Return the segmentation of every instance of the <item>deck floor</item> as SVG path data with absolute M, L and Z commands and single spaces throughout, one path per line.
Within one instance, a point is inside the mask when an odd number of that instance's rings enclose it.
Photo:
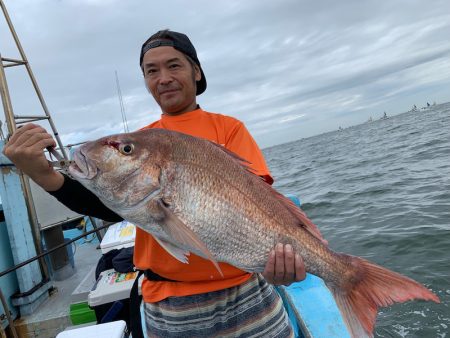
M 71 297 L 73 292 L 85 278 L 95 268 L 98 261 L 101 256 L 101 250 L 97 249 L 98 243 L 87 243 L 76 246 L 76 251 L 74 256 L 75 264 L 75 273 L 67 279 L 60 281 L 53 280 L 50 282 L 56 289 L 42 305 L 35 312 L 28 316 L 24 316 L 14 322 L 20 337 L 40 338 L 49 337 L 54 337 L 68 327 L 72 326 L 69 316 L 70 303 L 72 302 Z

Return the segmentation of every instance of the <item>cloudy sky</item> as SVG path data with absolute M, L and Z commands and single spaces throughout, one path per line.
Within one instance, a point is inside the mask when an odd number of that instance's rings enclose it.
M 215 1 L 197 0 L 167 0 L 161 1 L 127 0 L 4 0 L 18 35 L 64 143 L 69 144 L 123 131 L 122 119 L 115 77 L 117 71 L 130 130 L 134 130 L 159 118 L 160 110 L 146 90 L 138 63 L 141 44 L 157 30 L 167 28 L 186 33 L 195 45 L 208 82 L 208 90 L 197 99 L 205 110 L 234 116 L 243 121 L 262 148 L 365 122 L 369 117 L 380 118 L 385 110 L 389 116 L 410 110 L 414 103 L 419 107 L 434 102 L 450 102 L 450 1 L 418 0 L 375 1 L 363 0 L 330 1 L 278 0 Z M 17 115 L 36 115 L 42 112 L 23 67 L 6 68 L 14 110 Z M 4 19 L 0 18 L 0 52 L 3 57 L 19 57 Z

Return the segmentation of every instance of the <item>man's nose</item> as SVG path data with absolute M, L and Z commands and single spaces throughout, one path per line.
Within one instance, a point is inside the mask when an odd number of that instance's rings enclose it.
M 160 76 L 159 80 L 160 84 L 167 84 L 171 82 L 172 80 L 171 74 L 170 74 L 169 70 L 165 69 L 161 69 L 159 74 Z

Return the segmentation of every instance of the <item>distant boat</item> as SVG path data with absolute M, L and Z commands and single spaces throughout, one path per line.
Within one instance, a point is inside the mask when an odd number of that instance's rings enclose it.
M 416 105 L 414 104 L 411 110 L 409 111 L 418 111 L 418 109 Z
M 383 115 L 380 119 L 382 120 L 389 119 L 389 117 L 388 117 L 386 112 L 385 111 Z
M 428 101 L 427 103 L 428 104 L 420 109 L 424 110 L 427 109 L 431 107 L 431 105 Z
M 372 116 L 370 116 L 367 122 L 373 122 L 373 120 Z
M 338 131 L 343 131 L 344 130 L 340 125 Z

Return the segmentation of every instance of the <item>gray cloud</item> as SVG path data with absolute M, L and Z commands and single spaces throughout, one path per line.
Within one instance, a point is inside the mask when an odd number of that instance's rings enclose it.
M 114 73 L 118 71 L 130 129 L 136 129 L 159 118 L 159 109 L 145 89 L 138 64 L 139 50 L 143 41 L 158 29 L 167 28 L 185 32 L 195 44 L 208 81 L 208 90 L 197 99 L 204 109 L 235 116 L 244 121 L 261 146 L 268 146 L 366 121 L 369 116 L 381 115 L 383 111 L 393 114 L 404 112 L 414 104 L 422 105 L 429 101 L 449 101 L 450 55 L 450 3 L 446 1 L 401 1 L 389 2 L 348 0 L 344 2 L 283 0 L 224 1 L 220 2 L 171 0 L 163 2 L 104 0 L 37 0 L 18 1 L 4 0 L 45 97 L 65 142 L 72 143 L 122 131 L 121 118 Z M 8 70 L 8 80 L 16 112 L 37 112 L 38 106 L 30 86 L 25 84 L 26 77 L 17 70 Z M 4 25 L 0 32 L 2 56 L 15 57 L 17 53 Z

